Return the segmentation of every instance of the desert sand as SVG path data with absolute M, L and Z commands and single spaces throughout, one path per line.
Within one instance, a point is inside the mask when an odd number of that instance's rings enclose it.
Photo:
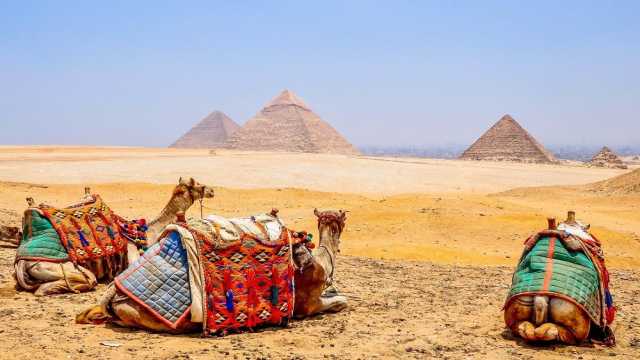
M 624 170 L 600 169 L 572 166 L 523 164 L 442 160 L 353 157 L 337 155 L 258 153 L 198 150 L 60 147 L 0 147 L 0 224 L 16 226 L 26 205 L 24 198 L 31 195 L 37 201 L 61 206 L 78 200 L 85 184 L 101 195 L 118 214 L 131 218 L 152 217 L 162 208 L 179 176 L 190 176 L 215 188 L 217 197 L 205 201 L 204 212 L 230 216 L 242 216 L 277 208 L 285 222 L 293 229 L 316 231 L 312 208 L 350 210 L 336 274 L 339 289 L 349 296 L 351 307 L 344 312 L 293 322 L 289 329 L 269 329 L 256 333 L 201 340 L 200 335 L 174 336 L 111 327 L 74 325 L 74 315 L 99 297 L 105 285 L 87 294 L 35 298 L 31 293 L 16 292 L 11 275 L 14 249 L 0 249 L 0 344 L 0 358 L 129 358 L 133 356 L 153 359 L 256 358 L 430 358 L 602 358 L 614 355 L 631 359 L 640 357 L 640 307 L 635 300 L 640 296 L 640 195 L 601 193 L 589 184 L 629 172 Z M 619 346 L 612 348 L 588 345 L 539 347 L 524 344 L 505 331 L 500 310 L 525 238 L 544 227 L 548 216 L 562 217 L 568 209 L 577 211 L 579 218 L 592 224 L 593 233 L 602 241 L 612 277 L 612 288 L 619 311 L 614 327 Z M 119 347 L 107 347 L 99 343 L 107 339 L 117 342 Z M 200 210 L 194 206 L 188 216 L 199 216 Z

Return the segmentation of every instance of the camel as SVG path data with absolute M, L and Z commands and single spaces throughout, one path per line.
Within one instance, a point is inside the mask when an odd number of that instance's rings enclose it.
M 25 290 L 34 292 L 36 296 L 42 296 L 67 292 L 72 292 L 76 293 L 90 291 L 97 285 L 97 280 L 103 277 L 105 270 L 101 268 L 97 269 L 97 275 L 86 268 L 68 261 L 62 263 L 56 262 L 19 260 L 14 265 L 15 271 L 14 276 L 19 287 Z M 174 220 L 178 212 L 184 212 L 192 206 L 196 200 L 214 197 L 214 189 L 196 182 L 193 178 L 184 181 L 181 177 L 178 184 L 174 189 L 171 198 L 157 217 L 148 224 L 147 237 L 147 245 L 151 245 L 158 241 L 157 237 L 165 226 Z M 132 263 L 140 256 L 139 251 L 135 244 L 129 242 L 127 248 L 127 258 L 128 264 Z M 85 197 L 89 191 L 85 187 Z M 33 199 L 28 200 L 33 206 Z
M 0 225 L 0 243 L 0 247 L 15 248 L 17 247 L 22 236 L 20 228 L 11 226 Z
M 320 238 L 318 247 L 312 254 L 304 244 L 293 245 L 293 259 L 297 269 L 294 276 L 295 290 L 294 317 L 300 319 L 326 312 L 339 312 L 347 307 L 347 298 L 341 295 L 323 296 L 323 291 L 332 283 L 335 270 L 336 255 L 339 251 L 339 240 L 345 225 L 346 213 L 342 211 L 325 211 L 321 212 L 316 209 L 313 213 L 317 216 Z M 125 327 L 177 334 L 192 332 L 202 328 L 202 324 L 192 322 L 188 320 L 174 330 L 161 322 L 148 311 L 119 290 L 115 286 L 111 285 L 103 296 L 98 304 L 82 312 L 76 316 L 76 324 L 99 324 L 110 322 Z
M 578 301 L 566 295 L 544 289 L 540 291 L 530 291 L 514 296 L 507 301 L 504 311 L 505 323 L 512 333 L 528 342 L 558 342 L 571 345 L 579 344 L 588 339 L 594 327 L 604 329 L 605 343 L 614 344 L 613 336 L 607 325 L 612 321 L 615 310 L 611 304 L 604 305 L 604 296 L 600 297 L 599 306 L 604 310 L 600 321 L 594 320 Z M 550 254 L 556 251 L 566 251 L 570 254 L 580 254 L 588 252 L 584 241 L 601 246 L 588 232 L 590 226 L 576 221 L 574 212 L 569 212 L 567 220 L 556 227 L 556 219 L 549 219 L 549 230 L 541 232 L 531 244 L 540 239 L 551 236 L 556 238 L 546 251 Z M 554 260 L 552 255 L 551 260 L 545 259 L 546 264 L 545 283 L 549 282 L 554 271 L 558 271 L 555 263 L 561 260 Z M 600 292 L 608 291 L 608 274 L 604 286 L 600 284 L 594 291 L 596 297 L 600 296 Z M 592 272 L 604 268 L 604 261 L 600 265 L 594 264 L 593 260 L 586 256 L 593 265 Z M 574 265 L 573 271 L 579 267 Z M 514 284 L 517 279 L 514 274 Z M 550 289 L 554 289 L 553 282 Z M 529 266 L 533 268 L 532 262 Z

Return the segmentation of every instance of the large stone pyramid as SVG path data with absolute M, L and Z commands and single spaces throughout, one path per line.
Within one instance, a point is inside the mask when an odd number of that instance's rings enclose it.
M 282 93 L 266 104 L 264 108 L 231 137 L 227 144 L 228 148 L 242 150 L 273 151 L 351 154 L 359 154 L 358 150 L 346 140 L 330 125 L 317 116 L 304 101 L 288 90 L 284 90 Z
M 225 114 L 219 111 L 214 111 L 203 119 L 169 147 L 178 148 L 218 148 L 223 146 L 230 136 L 240 128 L 238 125 Z
M 588 164 L 591 166 L 622 169 L 627 169 L 627 167 L 624 163 L 612 150 L 605 146 L 591 159 L 591 160 Z
M 537 141 L 509 115 L 505 115 L 495 124 L 461 155 L 460 159 L 479 160 L 506 161 L 512 161 L 532 163 L 550 163 L 557 162 L 553 154 L 548 151 Z

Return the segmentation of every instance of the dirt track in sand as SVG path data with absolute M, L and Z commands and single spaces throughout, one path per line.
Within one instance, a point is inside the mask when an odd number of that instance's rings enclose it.
M 204 340 L 197 335 L 172 336 L 101 326 L 82 326 L 72 323 L 76 313 L 97 300 L 104 286 L 88 294 L 59 296 L 43 299 L 14 290 L 11 274 L 14 252 L 0 248 L 0 358 L 149 358 L 153 359 L 256 358 L 484 358 L 493 359 L 604 358 L 614 354 L 621 358 L 640 358 L 640 306 L 635 303 L 640 296 L 640 196 L 604 196 L 571 186 L 518 189 L 492 194 L 516 187 L 555 184 L 580 184 L 617 175 L 618 171 L 570 167 L 405 159 L 386 161 L 326 156 L 279 154 L 221 154 L 207 161 L 208 153 L 147 149 L 31 149 L 22 153 L 14 148 L 0 148 L 0 224 L 18 224 L 28 196 L 56 206 L 78 201 L 86 179 L 117 213 L 130 218 L 151 217 L 161 209 L 179 175 L 198 173 L 196 179 L 216 185 L 216 199 L 206 201 L 204 212 L 236 217 L 278 208 L 285 222 L 294 229 L 315 230 L 313 207 L 350 209 L 337 276 L 340 289 L 350 298 L 351 308 L 347 312 L 295 322 L 287 329 Z M 545 224 L 547 215 L 561 217 L 569 208 L 578 211 L 578 217 L 593 224 L 593 231 L 602 241 L 612 275 L 612 289 L 620 312 L 614 328 L 620 345 L 613 349 L 591 346 L 538 348 L 522 344 L 504 331 L 500 308 L 524 239 Z M 122 345 L 110 349 L 98 343 L 111 339 Z M 147 164 L 149 172 L 134 172 L 139 164 Z M 335 170 L 343 160 L 354 167 Z M 239 171 L 222 174 L 220 167 Z M 199 216 L 199 211 L 193 207 L 188 215 Z M 139 178 L 150 183 L 132 183 Z M 299 186 L 314 190 L 291 189 Z

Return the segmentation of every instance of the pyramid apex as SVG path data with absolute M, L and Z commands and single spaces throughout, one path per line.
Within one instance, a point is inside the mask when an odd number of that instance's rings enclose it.
M 510 114 L 506 114 L 502 116 L 499 121 L 515 121 L 515 120 Z
M 272 106 L 285 105 L 293 105 L 298 106 L 305 109 L 310 110 L 310 109 L 303 100 L 294 93 L 288 89 L 284 89 L 279 95 L 274 98 L 268 103 L 264 106 L 267 108 Z

